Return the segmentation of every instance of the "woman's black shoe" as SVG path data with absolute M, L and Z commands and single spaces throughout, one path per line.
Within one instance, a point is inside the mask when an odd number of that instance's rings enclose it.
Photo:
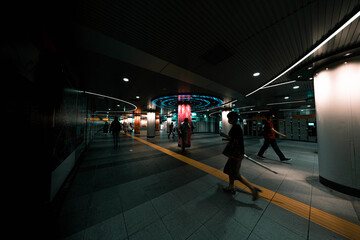
M 259 198 L 258 192 L 262 192 L 262 190 L 256 187 L 254 187 L 254 191 L 255 195 L 254 193 L 253 196 L 252 200 L 255 201 Z

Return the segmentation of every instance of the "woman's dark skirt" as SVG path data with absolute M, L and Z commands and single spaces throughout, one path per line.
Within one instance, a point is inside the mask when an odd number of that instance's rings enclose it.
M 224 170 L 223 172 L 231 177 L 233 177 L 235 180 L 238 177 L 240 168 L 241 166 L 242 159 L 240 159 L 228 158 L 228 160 L 224 168 Z

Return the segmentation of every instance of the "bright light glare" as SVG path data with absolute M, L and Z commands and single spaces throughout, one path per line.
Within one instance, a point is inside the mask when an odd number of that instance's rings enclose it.
M 339 28 L 332 34 L 317 46 L 302 58 L 294 64 L 279 75 L 267 83 L 255 90 L 246 95 L 246 97 L 247 97 L 258 91 L 262 89 L 284 75 L 292 69 L 302 62 L 320 48 L 324 45 L 334 37 L 341 31 L 351 23 L 357 18 L 360 16 L 360 11 L 357 12 L 357 13 L 344 24 Z
M 300 87 L 298 86 L 294 86 L 293 89 L 298 89 Z
M 255 77 L 256 77 L 260 75 L 260 74 L 261 73 L 257 72 L 252 75 Z
M 129 79 L 127 78 L 123 78 L 123 81 L 128 82 L 129 82 Z

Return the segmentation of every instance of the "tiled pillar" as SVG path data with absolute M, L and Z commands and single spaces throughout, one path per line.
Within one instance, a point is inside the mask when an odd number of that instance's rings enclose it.
M 134 133 L 136 134 L 140 134 L 140 125 L 141 115 L 141 111 L 140 109 L 136 109 L 135 112 L 134 128 Z
M 155 131 L 160 131 L 160 117 L 159 113 L 156 113 L 155 129 Z
M 319 169 L 320 181 L 324 184 L 335 189 L 349 194 L 354 193 L 360 194 L 360 57 L 356 57 L 334 63 L 316 71 L 317 73 L 314 79 L 314 86 L 316 111 L 319 161 Z
M 171 132 L 169 130 L 170 127 L 169 127 L 171 123 L 171 119 L 172 121 L 171 117 L 168 116 L 167 119 L 167 133 Z
M 188 118 L 189 124 L 191 127 L 191 106 L 189 103 L 185 103 L 179 102 L 178 107 L 178 129 L 180 129 L 181 123 L 183 123 L 185 118 Z M 191 145 L 191 129 L 188 130 L 188 132 L 185 147 L 190 147 Z M 178 146 L 180 147 L 182 146 L 182 142 L 180 137 L 179 136 L 178 142 Z
M 223 110 L 222 113 L 222 131 L 220 131 L 228 135 L 231 128 L 231 123 L 230 125 L 228 121 L 227 114 L 231 111 L 229 110 Z
M 147 136 L 148 138 L 152 138 L 155 137 L 155 112 L 148 112 L 147 115 Z

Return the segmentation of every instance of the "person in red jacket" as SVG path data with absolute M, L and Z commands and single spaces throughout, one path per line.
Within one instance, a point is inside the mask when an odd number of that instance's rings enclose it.
M 267 116 L 267 121 L 265 122 L 264 131 L 264 143 L 257 155 L 260 158 L 265 158 L 263 155 L 267 148 L 268 148 L 270 144 L 274 150 L 279 157 L 282 162 L 291 160 L 290 158 L 286 158 L 279 148 L 276 142 L 275 135 L 276 134 L 277 134 L 285 138 L 287 137 L 287 136 L 275 130 L 272 121 L 274 115 L 270 114 L 268 115 Z

